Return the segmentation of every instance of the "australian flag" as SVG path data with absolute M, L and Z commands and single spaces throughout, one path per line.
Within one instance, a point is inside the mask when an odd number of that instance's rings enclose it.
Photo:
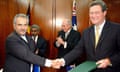
M 76 12 L 76 2 L 77 1 L 73 0 L 73 4 L 72 11 L 72 25 L 74 30 L 77 30 L 77 25 Z

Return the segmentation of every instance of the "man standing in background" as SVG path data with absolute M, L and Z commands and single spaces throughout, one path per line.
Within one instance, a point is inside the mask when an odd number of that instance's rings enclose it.
M 58 32 L 58 35 L 55 42 L 54 41 L 54 45 L 57 49 L 58 47 L 58 53 L 57 57 L 60 58 L 64 56 L 64 55 L 68 53 L 77 45 L 79 41 L 81 36 L 79 32 L 74 30 L 73 31 L 71 20 L 67 19 L 64 19 L 62 23 L 62 27 L 61 25 L 62 30 Z M 70 64 L 70 66 L 74 66 L 77 60 L 74 61 Z
M 31 34 L 33 41 L 34 39 L 35 45 L 35 54 L 36 54 L 42 57 L 45 57 L 46 54 L 47 44 L 46 40 L 42 37 L 41 36 L 40 27 L 36 24 L 32 24 L 30 31 L 31 29 Z M 39 65 L 33 65 L 33 72 L 40 71 L 41 71 L 41 69 Z
M 37 24 L 33 24 L 31 27 L 31 34 L 32 38 L 35 42 L 36 46 L 35 53 L 39 55 L 40 56 L 45 57 L 46 53 L 45 54 L 47 47 L 47 43 L 45 39 L 41 36 L 40 28 Z

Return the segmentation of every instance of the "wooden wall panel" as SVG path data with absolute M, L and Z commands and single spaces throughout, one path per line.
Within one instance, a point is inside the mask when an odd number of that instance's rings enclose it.
M 78 31 L 82 33 L 84 29 L 88 27 L 89 25 L 89 17 L 88 12 L 89 14 L 88 9 L 89 2 L 92 0 L 76 0 L 77 2 L 77 19 L 78 27 Z
M 6 3 L 8 2 L 3 0 L 2 1 L 1 3 L 0 1 L 0 9 L 4 9 L 6 10 L 1 10 L 0 15 L 1 16 L 0 19 L 0 68 L 4 63 L 5 56 L 4 51 L 4 44 L 5 40 L 4 40 L 6 36 L 5 37 L 5 33 L 6 27 L 5 29 L 5 24 L 8 24 L 7 20 L 8 22 L 8 16 L 6 7 L 7 8 L 8 7 Z M 3 15 L 4 15 L 4 16 L 3 17 Z
M 1 16 L 0 19 L 0 66 L 3 66 L 5 57 L 5 40 L 9 33 L 11 33 L 13 30 L 13 21 L 12 21 L 15 14 L 18 13 L 26 13 L 27 6 L 27 2 L 23 2 L 23 0 L 0 0 L 0 11 L 1 9 L 0 16 Z
M 120 14 L 120 10 L 119 12 L 120 8 L 120 0 L 104 0 L 106 3 L 108 7 L 108 12 L 107 19 L 112 21 L 120 23 L 120 16 L 119 18 Z

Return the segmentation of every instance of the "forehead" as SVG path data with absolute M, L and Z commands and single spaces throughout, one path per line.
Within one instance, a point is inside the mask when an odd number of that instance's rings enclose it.
M 90 12 L 97 11 L 102 11 L 102 7 L 99 5 L 93 5 L 95 6 L 91 6 L 89 9 Z
M 65 21 L 61 24 L 64 25 L 69 25 L 67 21 Z
M 39 30 L 36 28 L 31 28 L 31 30 Z
M 27 19 L 23 17 L 19 17 L 16 19 L 16 23 L 22 23 L 20 24 L 24 23 L 27 23 Z

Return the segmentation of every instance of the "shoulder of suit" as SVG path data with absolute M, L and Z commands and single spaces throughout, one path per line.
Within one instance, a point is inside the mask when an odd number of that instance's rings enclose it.
M 71 32 L 77 33 L 81 33 L 80 32 L 75 30 L 71 30 Z
M 38 36 L 38 41 L 43 40 L 41 41 L 46 41 L 46 39 L 44 37 L 40 36 Z
M 18 35 L 14 32 L 13 32 L 9 34 L 8 37 L 8 38 L 15 37 Z
M 7 40 L 14 40 L 19 39 L 19 36 L 14 32 L 13 32 L 9 34 L 7 38 Z
M 113 22 L 109 21 L 106 22 L 112 26 L 110 27 L 120 28 L 120 23 Z

